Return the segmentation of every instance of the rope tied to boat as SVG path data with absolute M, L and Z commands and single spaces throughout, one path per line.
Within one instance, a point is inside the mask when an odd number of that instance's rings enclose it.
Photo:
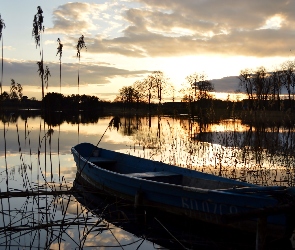
M 103 138 L 109 128 L 112 126 L 116 127 L 117 129 L 118 130 L 120 126 L 121 122 L 120 123 L 120 118 L 118 116 L 114 116 L 110 121 L 107 127 L 102 135 L 100 139 L 96 145 L 96 147 L 97 147 Z
M 120 125 L 121 124 L 120 119 L 118 116 L 114 116 L 110 121 L 107 127 L 103 133 L 101 137 L 94 148 L 93 148 L 91 153 L 87 159 L 86 160 L 83 166 L 77 174 L 76 178 L 79 178 L 81 176 L 82 172 L 84 169 L 86 165 L 89 161 L 90 158 L 94 153 L 106 133 L 108 129 L 112 126 L 116 127 L 118 129 Z M 80 158 L 80 155 L 79 156 Z

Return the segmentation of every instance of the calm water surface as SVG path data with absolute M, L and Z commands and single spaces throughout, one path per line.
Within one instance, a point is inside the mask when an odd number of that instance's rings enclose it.
M 137 231 L 128 232 L 114 220 L 103 220 L 101 214 L 85 204 L 79 196 L 70 194 L 44 195 L 21 197 L 24 190 L 36 192 L 69 190 L 73 185 L 76 174 L 76 167 L 69 149 L 80 142 L 89 142 L 104 148 L 177 165 L 262 185 L 294 185 L 294 132 L 292 128 L 280 127 L 255 127 L 237 120 L 225 120 L 218 124 L 201 125 L 186 118 L 174 119 L 167 117 L 138 118 L 134 117 L 120 117 L 120 124 L 108 125 L 113 117 L 101 117 L 91 122 L 76 122 L 77 119 L 69 120 L 55 126 L 47 124 L 41 117 L 27 118 L 8 116 L 5 121 L 0 122 L 0 188 L 3 193 L 9 191 L 14 193 L 16 197 L 6 197 L 1 199 L 0 230 L 0 245 L 10 249 L 43 248 L 52 249 L 118 249 L 159 249 L 159 245 L 151 242 L 151 238 L 158 240 L 156 236 L 142 235 Z M 227 240 L 211 239 L 207 237 L 194 235 L 194 240 L 200 244 L 198 249 L 217 249 L 221 245 L 226 249 L 235 249 Z M 185 247 L 167 232 L 164 225 L 159 222 L 160 228 L 166 236 L 158 235 L 158 238 L 164 237 L 162 243 L 174 241 L 175 250 Z

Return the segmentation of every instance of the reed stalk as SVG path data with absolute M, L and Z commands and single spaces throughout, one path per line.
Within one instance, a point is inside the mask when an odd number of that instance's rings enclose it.
M 59 55 L 59 72 L 60 88 L 60 94 L 61 92 L 61 81 L 62 77 L 61 68 L 61 62 L 62 54 L 63 44 L 61 42 L 60 38 L 58 38 L 57 41 L 58 42 L 57 53 L 56 55 Z M 58 155 L 59 157 L 59 153 L 60 137 L 60 124 L 57 126 L 59 127 L 58 138 Z M 59 165 L 58 170 L 59 168 L 59 175 L 58 173 L 59 179 L 60 182 L 60 156 L 59 158 Z
M 78 40 L 76 47 L 77 51 L 77 56 L 79 60 L 78 69 L 78 95 L 79 93 L 80 77 L 80 72 L 79 74 L 80 68 L 80 63 L 81 51 L 84 47 L 87 51 L 87 49 L 84 39 L 84 35 L 82 35 Z M 79 142 L 79 131 L 80 133 L 79 129 L 80 119 L 78 114 L 78 144 Z M 79 115 L 79 111 L 78 109 L 78 113 Z
M 2 31 L 6 26 L 3 19 L 1 17 L 1 13 L 0 16 L 0 32 L 1 48 L 2 53 L 1 60 L 1 75 L 0 90 L 1 92 L 0 93 L 2 96 L 2 92 L 3 78 L 3 70 L 4 72 L 3 67 L 3 36 Z
M 60 94 L 61 92 L 61 62 L 62 54 L 63 44 L 61 42 L 60 38 L 58 38 L 57 41 L 58 42 L 57 53 L 56 55 L 59 55 L 59 67 L 60 65 L 59 70 L 59 71 L 60 75 L 59 73 L 60 87 Z
M 79 91 L 80 77 L 79 71 L 80 67 L 80 63 L 81 51 L 84 47 L 87 51 L 87 48 L 84 40 L 84 36 L 82 35 L 78 40 L 76 47 L 77 51 L 77 58 L 79 59 L 78 72 L 78 89 Z

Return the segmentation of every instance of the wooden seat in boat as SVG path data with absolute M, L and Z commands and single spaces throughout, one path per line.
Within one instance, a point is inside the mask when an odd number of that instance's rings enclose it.
M 107 164 L 112 164 L 116 163 L 116 160 L 113 160 L 101 157 L 96 157 L 92 156 L 86 159 L 88 160 L 88 161 L 93 163 L 96 164 L 104 164 L 109 163 Z
M 133 173 L 125 174 L 130 177 L 135 177 L 143 179 L 156 181 L 159 182 L 163 182 L 173 184 L 179 184 L 181 183 L 182 175 L 180 174 L 175 173 L 166 171 L 159 171 L 155 172 L 147 172 Z
M 156 172 L 145 172 L 137 173 L 133 173 L 125 174 L 132 177 L 144 178 L 147 178 L 163 176 L 179 176 L 181 175 L 172 172 L 164 171 L 160 171 Z

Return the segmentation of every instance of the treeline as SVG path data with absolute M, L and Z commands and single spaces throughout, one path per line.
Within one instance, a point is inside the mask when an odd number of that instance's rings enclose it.
M 295 110 L 294 100 L 295 100 L 295 61 L 287 61 L 281 65 L 280 69 L 269 72 L 263 67 L 254 70 L 248 69 L 242 70 L 239 75 L 240 85 L 239 83 L 240 90 L 248 95 L 248 100 L 245 102 L 248 109 L 253 110 L 259 110 L 263 109 L 274 110 L 284 110 L 288 109 Z
M 94 112 L 96 111 L 101 112 L 103 108 L 103 106 L 102 102 L 98 97 L 94 96 L 73 94 L 68 96 L 64 96 L 63 94 L 51 92 L 46 94 L 42 101 L 42 106 L 45 110 L 53 110 L 68 111 L 66 112 L 73 111 L 77 111 L 81 110 L 85 111 Z
M 73 94 L 68 96 L 58 93 L 51 92 L 46 94 L 42 101 L 38 101 L 34 98 L 28 99 L 27 96 L 8 94 L 7 92 L 3 92 L 0 96 L 0 109 L 38 109 L 46 111 L 44 112 L 56 111 L 60 111 L 75 112 L 81 110 L 93 112 L 101 112 L 103 108 L 103 103 L 99 98 L 95 96 L 83 95 L 75 95 Z

